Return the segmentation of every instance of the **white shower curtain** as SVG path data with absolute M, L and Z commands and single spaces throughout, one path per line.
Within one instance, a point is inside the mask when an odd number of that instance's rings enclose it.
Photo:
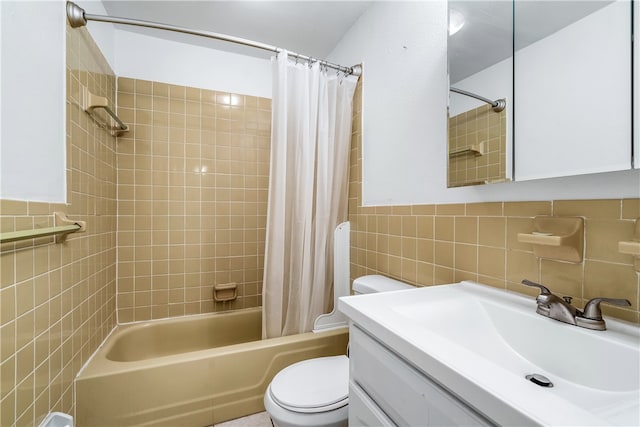
M 311 65 L 295 63 L 289 60 L 286 52 L 281 52 L 273 60 L 273 83 L 271 161 L 263 288 L 263 339 L 311 331 L 316 316 L 329 311 L 331 306 L 333 267 L 333 231 L 347 216 L 349 156 L 350 147 L 352 103 L 357 77 L 338 75 L 335 71 L 322 69 L 317 62 Z

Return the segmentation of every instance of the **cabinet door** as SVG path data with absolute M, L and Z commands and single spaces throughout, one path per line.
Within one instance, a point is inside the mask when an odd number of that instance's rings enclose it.
M 515 1 L 514 109 L 515 177 L 517 181 L 631 169 L 632 122 L 631 29 L 631 1 L 600 2 L 580 0 L 568 2 L 558 1 Z M 557 26 L 564 20 L 569 21 L 559 28 L 555 26 L 548 33 L 540 31 L 551 22 L 550 16 L 561 19 L 554 20 Z
M 425 375 L 411 366 L 398 356 L 370 337 L 356 326 L 350 329 L 350 377 L 376 404 L 390 419 L 394 423 L 398 425 L 421 426 L 464 426 L 493 425 L 455 396 L 431 380 Z
M 349 392 L 349 427 L 394 427 L 395 425 L 384 413 L 364 392 L 356 383 L 350 381 Z

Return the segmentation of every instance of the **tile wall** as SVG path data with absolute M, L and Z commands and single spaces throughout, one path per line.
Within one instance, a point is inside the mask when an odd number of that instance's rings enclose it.
M 73 380 L 82 366 L 115 325 L 116 261 L 116 139 L 99 127 L 78 105 L 81 85 L 87 86 L 92 93 L 107 97 L 112 106 L 115 99 L 115 76 L 86 30 L 67 28 L 67 112 L 67 204 L 56 204 L 0 200 L 0 228 L 2 232 L 53 226 L 52 214 L 56 211 L 66 212 L 70 218 L 87 221 L 87 233 L 70 235 L 65 243 L 53 243 L 52 237 L 0 245 L 0 425 L 4 427 L 37 425 L 49 411 L 74 412 Z
M 118 147 L 118 321 L 125 322 L 260 306 L 269 172 L 271 101 L 268 99 L 120 77 L 118 81 L 118 113 L 133 130 L 119 138 Z M 234 302 L 213 302 L 213 286 L 231 282 L 237 283 L 239 297 Z
M 617 241 L 632 239 L 635 219 L 640 217 L 640 199 L 580 200 L 446 204 L 402 206 L 364 207 L 361 201 L 361 85 L 356 94 L 350 170 L 349 217 L 352 226 L 351 245 L 351 279 L 366 274 L 383 274 L 419 286 L 450 283 L 465 280 L 473 280 L 489 285 L 535 296 L 536 291 L 518 283 L 525 278 L 547 285 L 555 294 L 575 296 L 574 304 L 581 307 L 588 299 L 599 296 L 630 299 L 633 307 L 625 309 L 603 305 L 603 313 L 636 323 L 640 322 L 640 279 L 633 267 L 633 257 L 617 252 Z M 535 258 L 531 245 L 517 242 L 517 233 L 530 233 L 533 229 L 533 218 L 537 215 L 577 216 L 585 218 L 585 254 L 583 262 L 576 264 Z
M 448 172 L 448 187 L 454 187 L 468 185 L 475 185 L 487 182 L 497 182 L 504 181 L 506 177 L 506 126 L 507 120 L 506 109 L 500 112 L 493 112 L 491 105 L 484 105 L 450 118 L 448 124 L 449 157 Z M 464 151 L 483 143 L 483 155 Z

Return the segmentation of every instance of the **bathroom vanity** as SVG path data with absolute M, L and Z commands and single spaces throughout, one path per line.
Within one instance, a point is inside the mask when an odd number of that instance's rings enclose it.
M 607 318 L 607 331 L 594 331 L 563 323 L 536 314 L 536 303 L 532 298 L 470 282 L 428 287 L 395 292 L 340 298 L 339 309 L 350 318 L 350 425 L 640 425 L 640 327 Z
M 430 425 L 456 425 L 475 426 L 492 425 L 492 423 L 464 402 L 433 381 L 430 377 L 408 363 L 400 356 L 369 335 L 357 326 L 353 326 L 350 330 L 350 368 L 349 398 L 349 425 L 357 426 Z

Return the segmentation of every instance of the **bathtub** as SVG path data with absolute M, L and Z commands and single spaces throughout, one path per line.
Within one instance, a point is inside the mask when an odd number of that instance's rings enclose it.
M 297 361 L 315 357 L 345 354 L 348 340 L 348 328 L 261 340 L 261 310 L 257 308 L 220 314 L 200 315 L 117 326 L 76 378 L 76 425 L 80 427 L 91 426 L 205 426 L 262 411 L 264 393 L 273 376 L 281 369 Z

